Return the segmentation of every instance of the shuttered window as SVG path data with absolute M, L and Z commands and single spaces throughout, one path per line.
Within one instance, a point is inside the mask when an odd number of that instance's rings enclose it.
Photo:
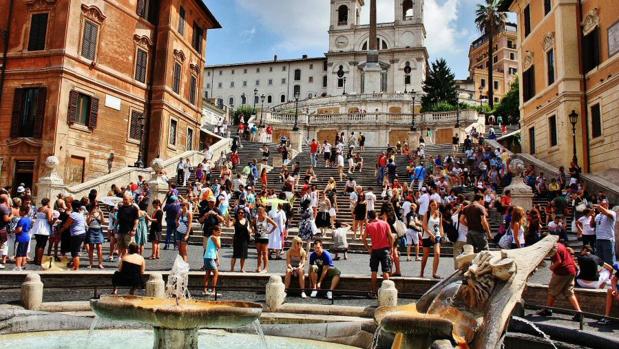
M 177 134 L 177 130 L 178 124 L 177 120 L 171 119 L 170 121 L 169 138 L 168 143 L 173 146 L 177 145 L 176 144 Z
M 137 2 L 136 13 L 139 17 L 146 18 L 147 13 L 147 9 L 148 1 L 146 0 L 138 0 Z
M 183 7 L 181 6 L 179 10 L 179 15 L 178 30 L 179 34 L 183 35 L 184 34 L 185 20 L 185 11 Z
M 596 138 L 601 136 L 602 134 L 602 125 L 601 114 L 600 105 L 601 104 L 597 103 L 591 106 L 591 122 L 592 134 L 592 138 Z
M 173 79 L 172 88 L 174 92 L 178 94 L 180 91 L 181 68 L 181 66 L 179 63 L 176 63 L 174 64 L 173 75 Z
M 141 138 L 141 127 L 143 120 L 143 112 L 133 110 L 131 113 L 130 119 L 129 138 L 135 140 L 140 140 Z
M 42 87 L 36 88 L 21 88 L 15 89 L 11 125 L 11 137 L 26 137 L 41 138 L 42 134 L 45 113 L 46 99 L 46 88 Z
M 549 130 L 549 136 L 550 146 L 552 147 L 557 145 L 558 144 L 557 131 L 557 122 L 556 115 L 552 115 L 548 120 Z
M 189 100 L 191 104 L 195 104 L 196 102 L 196 95 L 197 83 L 197 79 L 196 77 L 192 75 L 190 79 L 190 85 Z
M 144 83 L 146 81 L 147 59 L 148 56 L 146 51 L 138 48 L 136 58 L 136 62 L 135 79 L 140 82 Z
M 98 26 L 90 21 L 85 21 L 82 42 L 81 55 L 85 58 L 92 60 L 94 60 L 96 52 L 96 48 L 98 32 Z
M 522 82 L 523 90 L 523 100 L 526 102 L 536 95 L 535 88 L 535 71 L 534 66 L 533 65 L 523 73 L 523 84 Z
M 30 51 L 45 50 L 46 35 L 48 19 L 48 13 L 39 13 L 37 14 L 33 14 L 31 18 L 30 32 L 29 35 L 28 50 Z
M 98 115 L 98 109 L 99 101 L 97 98 L 75 91 L 71 91 L 69 96 L 68 117 L 68 122 L 71 124 L 78 124 L 86 126 L 92 129 L 96 128 Z
M 195 50 L 201 55 L 202 53 L 202 47 L 203 29 L 195 23 L 194 22 L 193 29 L 193 34 L 192 45 Z
M 193 129 L 189 128 L 187 130 L 187 139 L 186 150 L 193 150 Z
M 600 52 L 599 27 L 597 27 L 586 35 L 583 36 L 582 43 L 582 50 L 583 64 L 584 72 L 586 73 L 598 66 L 600 62 Z

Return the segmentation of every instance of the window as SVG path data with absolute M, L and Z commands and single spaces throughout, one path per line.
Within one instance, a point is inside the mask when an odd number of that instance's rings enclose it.
M 269 72 L 273 72 L 273 67 L 269 67 Z
M 176 146 L 177 134 L 178 121 L 174 119 L 171 119 L 170 122 L 169 134 L 168 143 L 173 146 Z
M 511 75 L 515 75 L 517 72 L 517 68 L 509 67 L 508 69 L 508 73 Z
M 405 0 L 402 4 L 403 16 L 403 20 L 407 20 L 412 18 L 414 13 L 413 12 L 413 1 L 411 0 Z
M 556 115 L 552 115 L 549 119 L 548 121 L 549 125 L 550 146 L 552 147 L 557 145 L 558 144 L 557 137 L 557 124 Z
M 178 30 L 179 34 L 183 35 L 184 33 L 185 21 L 185 11 L 183 7 L 181 6 L 179 9 L 179 15 Z
M 510 60 L 515 60 L 515 55 L 512 51 L 511 53 L 509 53 Z
M 255 86 L 260 86 L 260 80 L 256 80 Z
M 485 79 L 481 79 L 480 83 L 482 88 L 485 88 L 486 84 L 486 80 Z
M 209 70 L 207 73 L 208 78 L 209 77 L 211 76 L 211 72 Z
M 283 93 L 280 97 L 280 101 L 281 103 L 285 103 L 286 99 L 286 97 Z
M 175 93 L 180 93 L 180 87 L 181 71 L 181 67 L 180 63 L 176 62 L 174 63 L 173 74 L 173 79 L 172 88 Z M 220 87 L 221 89 L 221 83 L 219 83 Z
M 260 67 L 256 68 L 256 73 L 260 73 L 260 68 L 258 68 Z
M 328 64 L 326 60 L 323 62 L 323 71 L 327 71 L 328 67 Z
M 193 28 L 193 32 L 192 45 L 195 50 L 201 55 L 202 55 L 202 49 L 203 33 L 203 29 L 194 22 Z
M 348 8 L 346 5 L 342 5 L 338 8 L 337 13 L 338 11 L 338 25 L 347 25 L 348 19 Z
M 235 84 L 234 81 L 231 81 L 230 84 L 230 88 L 234 88 Z
M 526 37 L 530 34 L 531 28 L 530 9 L 528 4 L 524 9 L 523 11 L 524 23 L 524 37 Z
M 585 73 L 589 72 L 594 68 L 598 66 L 600 62 L 600 54 L 599 31 L 599 27 L 597 27 L 587 34 L 583 36 L 582 45 L 583 66 Z
M 43 129 L 46 100 L 46 88 L 40 87 L 38 88 L 19 88 L 15 90 L 12 115 L 11 130 L 11 137 L 28 137 L 41 138 Z
M 256 95 L 254 97 L 254 104 L 258 104 L 259 102 L 259 97 L 260 96 Z
M 234 106 L 234 97 L 229 97 L 229 101 L 228 105 L 230 106 Z
M 494 90 L 498 90 L 499 88 L 499 82 L 497 81 L 493 81 L 493 86 Z
M 247 69 L 243 69 L 243 74 L 247 74 Z
M 281 84 L 286 84 L 286 78 L 282 78 L 281 80 Z
M 327 87 L 328 80 L 327 76 L 323 76 L 323 87 L 327 88 L 325 87 Z
M 221 88 L 223 87 L 222 82 L 219 82 L 218 84 L 218 88 L 222 89 Z
M 196 104 L 197 82 L 197 77 L 193 75 L 192 75 L 190 79 L 189 101 L 189 102 L 194 105 Z
M 96 128 L 98 113 L 98 104 L 99 100 L 97 98 L 75 91 L 71 91 L 69 96 L 68 119 L 69 124 L 78 124 L 86 126 L 92 129 Z
M 405 78 L 404 81 L 405 85 L 410 85 L 411 83 L 411 76 L 407 74 L 406 76 L 405 74 Z
M 147 59 L 147 53 L 145 50 L 141 49 L 138 48 L 137 51 L 136 58 L 135 79 L 140 82 L 144 83 L 146 81 Z
M 267 97 L 267 102 L 268 104 L 272 103 L 272 97 L 273 96 L 269 95 Z
M 296 81 L 300 81 L 301 79 L 301 71 L 300 69 L 296 69 L 294 72 L 294 80 Z
M 535 129 L 536 128 L 533 127 L 529 128 L 529 150 L 530 154 L 535 154 L 535 147 L 536 149 L 535 142 Z
M 248 102 L 246 102 L 246 97 L 244 93 L 241 96 L 241 104 L 244 105 Z
M 544 0 L 544 15 L 547 15 L 551 10 L 552 4 L 552 0 Z
M 493 58 L 493 63 L 497 63 L 498 61 L 498 56 L 495 55 Z
M 132 110 L 134 111 L 131 111 L 129 127 L 129 138 L 131 139 L 141 141 L 142 125 L 144 119 L 143 116 L 143 112 Z
M 243 81 L 243 87 L 246 87 L 247 85 L 247 81 Z
M 310 64 L 309 67 L 310 70 L 314 69 L 313 68 L 313 64 Z
M 344 79 L 342 78 L 338 78 L 338 83 L 337 81 L 338 88 L 342 88 L 344 85 Z
M 222 76 L 223 75 L 223 71 L 221 69 L 219 72 L 219 76 Z
M 285 72 L 286 70 L 286 66 L 282 66 L 282 71 Z
M 28 51 L 36 51 L 45 49 L 46 34 L 48 18 L 48 13 L 38 13 L 32 15 L 30 29 L 28 47 Z
M 81 55 L 85 58 L 92 60 L 94 60 L 96 53 L 97 38 L 98 34 L 98 29 L 97 25 L 90 21 L 86 20 L 84 26 L 84 28 L 82 40 Z
M 313 80 L 313 76 L 311 76 L 308 78 L 308 82 L 311 83 L 313 83 L 314 79 Z
M 207 89 L 210 89 L 211 88 L 211 84 L 209 83 L 207 83 L 206 86 Z
M 186 149 L 187 150 L 193 150 L 193 129 L 189 128 L 187 130 Z
M 551 49 L 546 53 L 547 67 L 547 77 L 548 85 L 550 85 L 554 83 L 555 79 L 555 70 L 554 55 L 554 51 L 555 50 Z
M 231 75 L 234 75 L 235 74 L 235 70 L 233 68 L 231 71 Z
M 602 136 L 602 128 L 601 115 L 600 104 L 598 103 L 596 104 L 591 106 L 591 120 L 592 138 L 596 138 Z
M 513 46 L 513 41 L 509 40 L 507 42 L 507 47 L 510 49 L 516 48 L 514 47 Z
M 532 66 L 523 73 L 523 99 L 525 102 L 531 99 L 535 94 L 535 71 L 534 66 Z
M 300 91 L 301 93 L 301 86 L 299 85 L 294 85 L 293 89 L 293 93 L 295 96 L 299 96 L 301 95 Z
M 273 84 L 273 80 L 272 79 L 268 79 L 268 85 L 272 85 Z

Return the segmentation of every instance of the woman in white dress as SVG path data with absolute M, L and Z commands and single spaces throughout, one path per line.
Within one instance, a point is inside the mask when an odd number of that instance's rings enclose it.
M 282 204 L 278 204 L 276 209 L 274 205 L 269 214 L 270 218 L 276 223 L 276 228 L 269 235 L 269 239 L 268 248 L 270 251 L 269 256 L 274 253 L 276 259 L 282 259 L 283 240 L 285 239 L 285 230 L 287 217 Z
M 51 225 L 53 221 L 52 214 L 53 212 L 50 206 L 50 200 L 47 198 L 42 198 L 41 205 L 36 214 L 33 226 L 30 233 L 35 236 L 36 241 L 35 258 L 34 265 L 41 265 L 45 247 L 51 234 Z

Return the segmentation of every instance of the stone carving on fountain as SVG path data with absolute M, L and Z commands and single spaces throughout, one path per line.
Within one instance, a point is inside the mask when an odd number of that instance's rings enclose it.
M 512 197 L 512 205 L 523 207 L 526 211 L 532 208 L 534 195 L 532 189 L 524 181 L 523 175 L 525 168 L 524 163 L 522 160 L 515 158 L 511 158 L 509 165 L 509 169 L 512 175 L 512 180 L 509 186 L 504 188 L 504 192 L 510 190 Z
M 465 246 L 465 250 L 456 260 L 457 270 L 450 276 L 434 286 L 415 304 L 393 307 L 380 307 L 375 314 L 375 319 L 383 330 L 396 334 L 392 348 L 405 349 L 426 349 L 431 347 L 448 348 L 464 346 L 477 349 L 500 348 L 513 308 L 520 300 L 528 279 L 537 267 L 554 247 L 559 238 L 549 235 L 534 245 L 519 249 L 496 251 L 483 251 L 475 255 L 471 245 Z

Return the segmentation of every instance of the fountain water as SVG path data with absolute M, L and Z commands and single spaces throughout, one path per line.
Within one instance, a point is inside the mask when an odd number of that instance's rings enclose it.
M 185 262 L 177 259 L 168 279 L 166 290 L 167 298 L 163 298 L 128 296 L 107 296 L 91 300 L 90 305 L 94 312 L 102 318 L 125 321 L 135 321 L 152 325 L 155 337 L 153 347 L 155 349 L 171 348 L 180 349 L 198 349 L 198 328 L 235 328 L 247 325 L 257 320 L 261 316 L 262 308 L 261 304 L 246 302 L 217 302 L 193 300 L 189 299 L 188 284 L 188 277 L 189 269 Z
M 519 321 L 520 321 L 526 324 L 531 328 L 545 340 L 555 349 L 557 349 L 557 348 L 554 342 L 550 337 L 549 335 L 544 332 L 532 322 L 526 319 L 519 317 L 514 316 L 513 319 Z

